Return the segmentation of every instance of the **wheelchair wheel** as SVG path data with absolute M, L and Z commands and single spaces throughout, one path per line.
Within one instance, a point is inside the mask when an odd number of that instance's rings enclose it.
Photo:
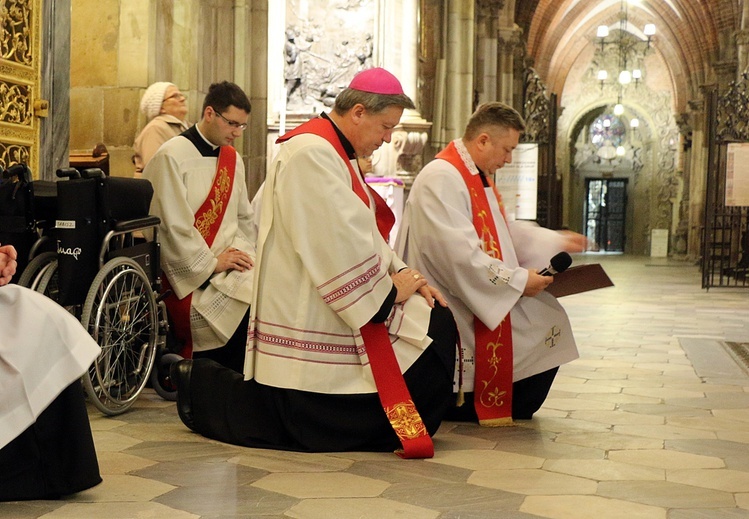
M 36 290 L 54 301 L 58 302 L 60 301 L 59 292 L 59 276 L 58 263 L 57 259 L 53 259 L 47 266 L 42 269 L 40 277 L 41 278 L 36 288 Z
M 106 263 L 96 276 L 88 292 L 81 316 L 81 322 L 103 350 L 83 377 L 83 385 L 93 404 L 103 413 L 110 416 L 121 414 L 131 407 L 148 381 L 155 358 L 158 333 L 158 311 L 154 292 L 143 269 L 132 258 L 118 257 Z
M 54 260 L 56 262 L 57 255 L 56 252 L 44 252 L 34 257 L 24 269 L 18 281 L 18 285 L 34 290 L 38 290 L 38 286 L 43 276 L 44 272 Z

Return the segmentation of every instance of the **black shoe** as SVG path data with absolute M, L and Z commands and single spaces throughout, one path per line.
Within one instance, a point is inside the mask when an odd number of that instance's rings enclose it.
M 171 364 L 169 371 L 172 383 L 176 385 L 177 389 L 177 408 L 179 417 L 186 426 L 197 433 L 194 421 L 191 402 L 190 384 L 192 369 L 192 360 L 185 359 Z

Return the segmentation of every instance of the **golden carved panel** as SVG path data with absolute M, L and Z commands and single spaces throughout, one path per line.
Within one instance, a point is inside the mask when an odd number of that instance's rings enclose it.
M 33 0 L 4 0 L 0 5 L 0 57 L 5 60 L 28 66 L 32 66 L 32 17 L 35 11 L 32 7 Z
M 39 153 L 39 119 L 34 114 L 34 105 L 40 98 L 40 54 L 41 0 L 0 0 L 0 168 L 6 168 L 18 162 L 27 162 L 36 178 Z
M 31 100 L 31 89 L 29 85 L 15 84 L 0 79 L 0 99 L 2 99 L 2 104 L 0 107 L 0 121 L 15 124 L 26 126 L 31 126 L 33 121 L 33 114 Z

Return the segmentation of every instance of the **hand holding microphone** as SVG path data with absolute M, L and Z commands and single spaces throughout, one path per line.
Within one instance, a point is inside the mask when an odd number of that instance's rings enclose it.
M 527 283 L 523 293 L 524 296 L 532 297 L 536 295 L 547 287 L 553 282 L 553 275 L 561 272 L 567 269 L 572 264 L 572 257 L 566 252 L 561 252 L 550 259 L 550 265 L 538 272 L 529 269 Z
M 572 258 L 569 253 L 562 251 L 551 258 L 549 266 L 538 272 L 541 276 L 552 276 L 555 274 L 565 271 L 572 263 Z

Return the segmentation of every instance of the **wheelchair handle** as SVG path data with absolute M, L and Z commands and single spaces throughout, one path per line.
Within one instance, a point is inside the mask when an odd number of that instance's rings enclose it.
M 31 171 L 25 163 L 20 163 L 13 165 L 3 171 L 2 178 L 7 179 L 15 177 L 17 178 L 19 182 L 22 182 L 27 184 L 31 182 L 32 178 Z
M 66 168 L 61 168 L 56 171 L 56 177 L 61 178 L 78 179 L 82 177 L 79 172 L 76 168 L 70 167 Z
M 105 178 L 106 176 L 102 169 L 96 168 L 87 168 L 80 171 L 83 178 L 88 179 Z

